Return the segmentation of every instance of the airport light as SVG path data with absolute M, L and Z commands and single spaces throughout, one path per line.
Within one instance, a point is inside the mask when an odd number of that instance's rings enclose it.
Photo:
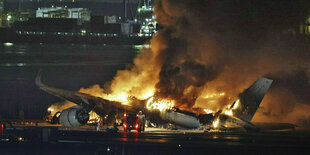
M 139 125 L 137 124 L 136 123 L 135 128 L 138 129 Z
M 4 132 L 4 126 L 5 125 L 1 124 L 1 134 L 5 133 Z
M 9 47 L 14 45 L 14 44 L 10 42 L 6 42 L 5 44 L 4 42 L 4 46 L 5 46 Z
M 10 21 L 12 17 L 11 15 L 8 15 L 7 18 L 8 21 Z
M 123 124 L 124 130 L 125 133 L 126 131 L 127 125 L 125 121 Z
M 24 139 L 23 137 L 19 137 L 18 139 L 20 142 L 25 140 Z

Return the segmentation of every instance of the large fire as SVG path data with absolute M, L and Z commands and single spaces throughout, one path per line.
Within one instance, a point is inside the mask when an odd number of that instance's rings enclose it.
M 207 99 L 209 98 L 213 98 L 221 96 L 225 96 L 225 94 L 223 91 L 222 93 L 218 93 L 208 94 L 204 96 L 203 97 Z
M 309 68 L 310 64 L 309 47 L 302 44 L 299 38 L 295 39 L 290 36 L 282 36 L 290 31 L 295 32 L 294 28 L 305 21 L 297 21 L 309 15 L 303 13 L 296 17 L 298 10 L 291 9 L 289 12 L 286 7 L 276 8 L 277 13 L 270 12 L 267 16 L 262 7 L 254 14 L 246 17 L 242 16 L 248 13 L 246 7 L 252 8 L 253 2 L 233 1 L 231 7 L 227 7 L 220 1 L 201 1 L 200 3 L 190 0 L 179 1 L 173 0 L 157 0 L 154 11 L 158 23 L 164 27 L 155 34 L 150 42 L 150 48 L 144 48 L 127 68 L 123 70 L 119 70 L 111 82 L 106 83 L 102 89 L 98 84 L 86 89 L 81 88 L 80 92 L 82 92 L 110 100 L 118 101 L 131 106 L 131 96 L 142 101 L 154 96 L 152 100 L 148 102 L 148 107 L 152 109 L 165 109 L 171 106 L 190 111 L 194 108 L 209 109 L 203 112 L 208 113 L 221 110 L 227 115 L 233 115 L 235 111 L 240 105 L 238 100 L 233 106 L 227 106 L 245 89 L 258 78 L 266 75 L 278 82 L 278 85 L 273 85 L 270 92 L 266 96 L 261 106 L 265 108 L 265 112 L 260 112 L 263 108 L 259 109 L 253 120 L 265 120 L 272 117 L 276 120 L 285 122 L 287 118 L 291 118 L 290 122 L 295 122 L 301 119 L 307 121 L 309 117 L 309 93 L 310 89 L 309 80 L 310 75 Z M 287 27 L 287 17 L 291 17 L 298 25 Z M 266 3 L 270 9 L 278 6 L 273 3 Z M 256 23 L 265 23 L 264 25 Z M 298 3 L 294 1 L 290 3 Z
M 233 115 L 233 111 L 237 109 L 239 106 L 240 99 L 239 101 L 239 99 L 232 104 L 233 105 L 228 105 L 224 110 L 223 108 L 223 113 L 227 115 L 232 116 Z
M 169 100 L 161 99 L 155 99 L 154 97 L 150 97 L 152 98 L 148 99 L 146 106 L 147 109 L 150 110 L 157 110 L 161 111 L 169 109 L 173 107 L 174 107 L 174 102 Z
M 239 101 L 240 103 L 240 99 L 237 100 L 232 104 L 229 105 L 222 110 L 221 114 L 224 114 L 229 116 L 233 116 L 235 110 L 237 110 L 240 106 Z M 220 123 L 220 119 L 218 115 L 213 121 L 212 123 L 213 127 L 213 128 L 217 129 L 218 128 Z
M 206 114 L 210 114 L 214 113 L 214 111 L 209 109 L 204 109 L 204 111 Z
M 220 122 L 219 118 L 216 118 L 212 123 L 213 126 L 216 130 L 219 126 L 219 122 Z

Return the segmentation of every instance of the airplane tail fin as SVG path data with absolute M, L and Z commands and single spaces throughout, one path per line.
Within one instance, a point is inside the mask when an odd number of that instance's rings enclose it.
M 251 121 L 260 104 L 264 97 L 266 93 L 270 87 L 273 81 L 273 80 L 262 77 L 255 81 L 253 85 L 251 85 L 248 89 L 244 90 L 240 95 L 239 93 L 240 104 L 241 102 L 240 106 L 236 111 L 234 115 L 236 117 L 242 120 L 249 122 Z

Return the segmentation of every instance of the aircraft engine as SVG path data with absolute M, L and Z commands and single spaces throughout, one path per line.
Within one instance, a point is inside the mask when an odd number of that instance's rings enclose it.
M 80 106 L 75 106 L 71 107 L 62 111 L 59 117 L 59 121 L 61 125 L 67 127 L 71 127 L 80 126 L 86 124 L 89 119 L 89 115 L 88 111 Z

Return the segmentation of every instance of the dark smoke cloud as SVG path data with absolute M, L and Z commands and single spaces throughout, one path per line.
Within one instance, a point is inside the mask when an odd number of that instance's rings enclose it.
M 156 95 L 160 97 L 170 98 L 174 100 L 178 103 L 181 103 L 187 107 L 191 107 L 193 106 L 198 95 L 197 88 L 202 86 L 209 81 L 213 80 L 218 74 L 216 70 L 211 66 L 206 67 L 200 64 L 193 61 L 187 61 L 179 65 L 164 64 L 163 68 L 160 73 L 159 77 L 160 81 L 156 86 L 157 90 Z M 192 89 L 190 94 L 185 94 L 187 89 L 192 87 L 197 89 L 193 90 Z M 170 65 L 169 66 L 164 65 Z M 186 96 L 186 98 L 183 97 Z
M 247 37 L 248 41 L 252 39 L 256 42 L 261 39 L 265 38 L 266 34 L 276 31 L 280 31 L 295 27 L 305 20 L 308 11 L 309 2 L 298 0 L 275 0 L 271 1 L 265 0 L 249 0 L 245 1 L 235 0 L 220 0 L 216 1 L 212 0 L 185 0 L 181 1 L 175 0 L 162 0 L 157 2 L 155 12 L 159 23 L 167 27 L 171 27 L 181 35 L 187 34 L 186 38 L 194 32 L 203 33 L 200 31 L 211 33 L 217 33 L 212 37 L 219 36 L 215 37 L 221 41 L 233 41 L 233 39 L 243 39 L 240 37 Z M 223 37 L 224 33 L 229 36 Z M 228 35 L 230 34 L 236 34 L 234 35 Z
M 298 102 L 305 104 L 310 104 L 310 87 L 309 78 L 307 74 L 304 69 L 297 69 L 299 70 L 294 70 L 291 72 L 281 72 L 275 73 L 271 75 L 268 75 L 266 76 L 274 80 L 273 86 L 270 91 L 278 90 L 279 89 L 287 91 L 287 92 L 295 97 Z
M 291 71 L 283 71 L 277 72 L 266 76 L 269 78 L 271 78 L 275 81 L 269 91 L 269 94 L 264 98 L 264 104 L 260 108 L 258 112 L 258 121 L 279 121 L 296 123 L 302 125 L 309 126 L 310 118 L 309 112 L 310 108 L 309 103 L 310 105 L 310 96 L 309 98 L 310 91 L 309 74 L 305 71 L 310 69 L 303 69 L 299 68 Z
M 309 10 L 309 2 L 300 0 L 249 0 L 245 1 L 235 0 L 181 0 L 157 0 L 155 7 L 155 14 L 159 23 L 165 27 L 150 41 L 152 46 L 162 46 L 156 50 L 157 65 L 160 67 L 159 80 L 156 85 L 156 92 L 158 96 L 174 99 L 179 107 L 191 108 L 194 104 L 201 105 L 205 104 L 195 102 L 202 92 L 215 91 L 224 91 L 228 94 L 236 96 L 260 76 L 267 75 L 275 80 L 273 88 L 264 101 L 263 106 L 255 120 L 260 120 L 268 115 L 277 118 L 281 115 L 293 115 L 289 118 L 300 117 L 296 111 L 305 112 L 298 108 L 301 104 L 307 106 L 310 100 L 309 93 L 309 83 L 310 51 L 306 41 L 297 35 L 292 35 L 298 33 L 300 24 L 306 20 Z M 286 109 L 279 107 L 285 105 Z M 309 114 L 301 117 L 307 118 Z
M 114 100 L 119 96 L 123 97 L 129 95 L 138 100 L 146 100 L 155 90 L 155 96 L 162 98 L 170 99 L 175 101 L 175 106 L 185 110 L 190 110 L 199 113 L 199 108 L 207 108 L 213 110 L 219 110 L 236 100 L 239 94 L 261 76 L 266 76 L 273 79 L 274 83 L 264 99 L 259 110 L 254 116 L 253 121 L 278 121 L 302 124 L 310 124 L 310 97 L 309 93 L 310 57 L 309 42 L 304 36 L 298 35 L 300 26 L 308 17 L 310 2 L 301 0 L 196 0 L 157 0 L 155 6 L 156 19 L 164 28 L 158 31 L 150 41 L 151 49 L 143 49 L 135 59 L 133 65 L 124 70 L 120 70 L 111 82 L 105 85 L 104 90 L 97 85 L 83 91 L 101 97 Z M 227 94 L 213 98 L 205 97 L 214 93 L 223 93 Z

